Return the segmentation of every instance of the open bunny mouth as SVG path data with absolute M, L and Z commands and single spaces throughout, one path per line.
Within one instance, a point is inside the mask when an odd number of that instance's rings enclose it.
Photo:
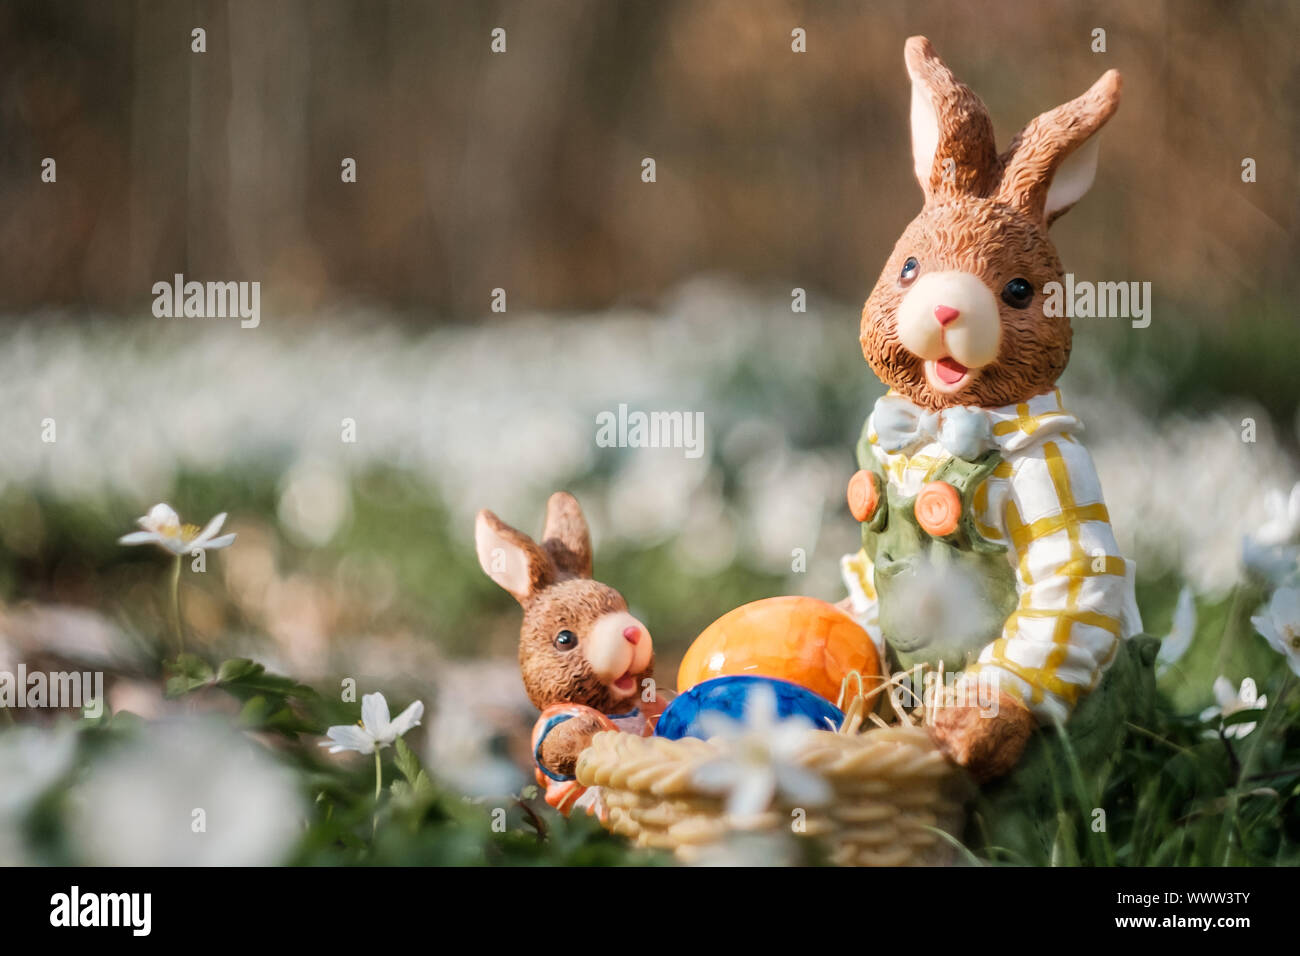
M 618 692 L 623 695 L 628 695 L 635 691 L 636 685 L 635 676 L 629 671 L 624 674 L 612 682 L 611 686 Z
M 949 356 L 934 360 L 926 360 L 924 364 L 927 379 L 934 388 L 945 393 L 954 393 L 960 390 L 972 380 L 976 372 Z

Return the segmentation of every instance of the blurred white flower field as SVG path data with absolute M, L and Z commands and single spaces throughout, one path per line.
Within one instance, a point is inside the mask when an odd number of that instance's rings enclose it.
M 788 300 L 701 278 L 654 309 L 623 308 L 593 315 L 527 315 L 423 331 L 361 309 L 296 320 L 267 312 L 256 330 L 178 319 L 75 325 L 51 315 L 0 332 L 0 669 L 77 667 L 107 672 L 105 715 L 26 713 L 0 715 L 0 778 L 30 782 L 0 795 L 0 863 L 624 862 L 630 851 L 586 820 L 558 821 L 527 788 L 529 708 L 512 661 L 518 610 L 485 583 L 472 555 L 472 515 L 485 506 L 526 526 L 549 492 L 566 487 L 579 495 L 595 533 L 597 575 L 620 587 L 655 632 L 663 676 L 701 627 L 744 601 L 788 592 L 840 599 L 839 558 L 858 544 L 843 496 L 859 428 L 881 389 L 857 352 L 857 310 L 841 306 L 791 313 Z M 1169 634 L 1159 662 L 1165 714 L 1100 787 L 1120 788 L 1132 806 L 1130 862 L 1204 862 L 1296 856 L 1300 744 L 1294 737 L 1294 586 L 1300 552 L 1294 445 L 1249 398 L 1218 397 L 1209 409 L 1168 411 L 1157 365 L 1117 372 L 1113 347 L 1081 327 L 1062 395 L 1084 422 L 1121 548 L 1139 563 L 1139 599 L 1149 632 Z M 700 458 L 679 447 L 601 447 L 597 417 L 620 408 L 700 415 L 705 430 Z M 184 514 L 218 515 L 204 536 L 151 505 L 166 499 Z M 1231 824 L 1202 821 L 1202 810 L 1228 798 Z M 1044 860 L 1056 859 L 1056 815 L 1043 829 Z M 185 541 L 218 549 L 195 568 Z M 154 542 L 168 552 L 118 546 Z M 155 516 L 128 535 L 140 513 Z
M 846 307 L 792 314 L 787 299 L 754 296 L 721 281 L 700 280 L 682 287 L 660 311 L 621 309 L 590 315 L 530 315 L 418 333 L 361 310 L 268 321 L 254 331 L 189 320 L 142 319 L 128 326 L 71 325 L 41 317 L 0 335 L 0 490 L 43 491 L 71 500 L 116 496 L 143 507 L 172 493 L 177 472 L 268 471 L 281 477 L 276 515 L 286 532 L 305 545 L 328 543 L 349 519 L 349 479 L 371 466 L 398 468 L 425 483 L 462 525 L 485 503 L 504 513 L 526 512 L 550 490 L 586 477 L 583 502 L 606 539 L 640 546 L 676 537 L 682 562 L 706 571 L 740 558 L 780 574 L 795 547 L 806 549 L 822 582 L 834 580 L 834 559 L 854 538 L 841 501 L 858 428 L 881 388 L 856 351 L 857 315 Z M 1236 580 L 1243 536 L 1278 522 L 1277 501 L 1300 476 L 1300 466 L 1270 431 L 1267 414 L 1245 399 L 1205 415 L 1153 418 L 1150 384 L 1119 379 L 1082 327 L 1062 391 L 1084 422 L 1120 542 L 1147 569 L 1180 573 L 1202 590 L 1222 592 Z M 695 461 L 676 449 L 598 448 L 596 416 L 624 405 L 641 410 L 701 412 L 707 433 L 705 456 Z M 1246 418 L 1258 425 L 1253 442 L 1241 440 Z M 53 421 L 55 441 L 42 440 L 46 421 Z

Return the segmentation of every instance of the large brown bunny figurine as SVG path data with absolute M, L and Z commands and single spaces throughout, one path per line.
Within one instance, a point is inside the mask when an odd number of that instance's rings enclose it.
M 1097 132 L 1118 108 L 1120 74 L 1109 70 L 1085 94 L 1035 118 L 999 154 L 985 105 L 940 60 L 924 36 L 906 42 L 905 58 L 912 85 L 911 118 L 914 165 L 925 199 L 921 213 L 906 227 L 863 309 L 860 336 L 864 357 L 890 391 L 877 402 L 858 443 L 859 470 L 849 485 L 849 505 L 862 525 L 863 549 L 842 562 L 854 613 L 904 668 L 922 664 L 960 674 L 954 704 L 936 711 L 930 733 L 949 756 L 985 781 L 1014 767 L 1036 725 L 1066 719 L 1140 629 L 1133 593 L 1133 568 L 1120 556 L 1091 457 L 1076 436 L 1083 426 L 1064 406 L 1055 384 L 1070 357 L 1072 333 L 1068 318 L 1045 309 L 1044 287 L 1064 277 L 1047 228 L 1085 194 L 1097 164 Z
M 517 600 L 524 609 L 518 656 L 526 692 L 542 713 L 535 727 L 532 744 L 538 783 L 545 789 L 547 802 L 566 814 L 576 806 L 599 810 L 597 795 L 578 784 L 573 774 L 579 755 L 597 731 L 617 730 L 649 736 L 664 705 L 653 685 L 653 642 L 645 626 L 629 613 L 625 599 L 614 589 L 592 579 L 592 550 L 588 527 L 577 500 L 560 491 L 549 498 L 541 544 L 506 524 L 489 511 L 480 511 L 476 523 L 476 548 L 482 569 Z

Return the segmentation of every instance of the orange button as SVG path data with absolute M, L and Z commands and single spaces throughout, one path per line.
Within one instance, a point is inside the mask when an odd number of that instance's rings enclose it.
M 859 470 L 850 480 L 847 491 L 847 498 L 850 511 L 858 522 L 867 522 L 875 513 L 879 503 L 879 494 L 876 475 L 868 470 Z
M 943 537 L 953 533 L 958 527 L 962 512 L 962 503 L 957 490 L 945 481 L 933 481 L 924 485 L 917 496 L 914 505 L 914 513 L 919 524 L 928 533 L 937 537 Z

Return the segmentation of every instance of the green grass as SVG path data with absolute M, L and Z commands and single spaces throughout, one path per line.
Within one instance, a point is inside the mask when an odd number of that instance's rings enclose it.
M 1008 811 L 1005 799 L 992 808 L 982 796 L 975 801 L 960 861 L 975 865 L 1116 866 L 1299 865 L 1300 859 L 1300 695 L 1293 693 L 1298 682 L 1277 670 L 1260 689 L 1282 704 L 1248 715 L 1260 725 L 1246 738 L 1207 737 L 1201 721 L 1173 713 L 1164 694 L 1156 701 L 1149 727 L 1132 723 L 1127 740 L 1103 773 L 1090 777 L 1083 772 L 1066 735 L 1059 738 L 1063 760 L 1054 765 L 1050 801 Z M 674 862 L 662 854 L 634 849 L 581 814 L 566 820 L 547 807 L 532 787 L 511 798 L 471 802 L 438 785 L 435 767 L 426 770 L 402 742 L 384 754 L 384 792 L 375 802 L 373 764 L 361 757 L 350 763 L 325 760 L 316 744 L 326 725 L 354 720 L 357 708 L 243 662 L 228 661 L 217 667 L 192 656 L 170 667 L 169 694 L 225 693 L 241 702 L 237 723 L 245 729 L 281 739 L 276 751 L 293 767 L 311 807 L 309 825 L 291 862 L 309 865 L 665 865 Z M 59 826 L 63 790 L 56 787 L 31 815 L 32 838 L 46 862 L 76 862 L 75 851 L 64 842 Z M 80 723 L 81 759 L 89 761 L 138 729 L 139 719 L 120 713 Z M 804 859 L 821 859 L 813 845 Z M 1010 839 L 990 840 L 992 832 Z

